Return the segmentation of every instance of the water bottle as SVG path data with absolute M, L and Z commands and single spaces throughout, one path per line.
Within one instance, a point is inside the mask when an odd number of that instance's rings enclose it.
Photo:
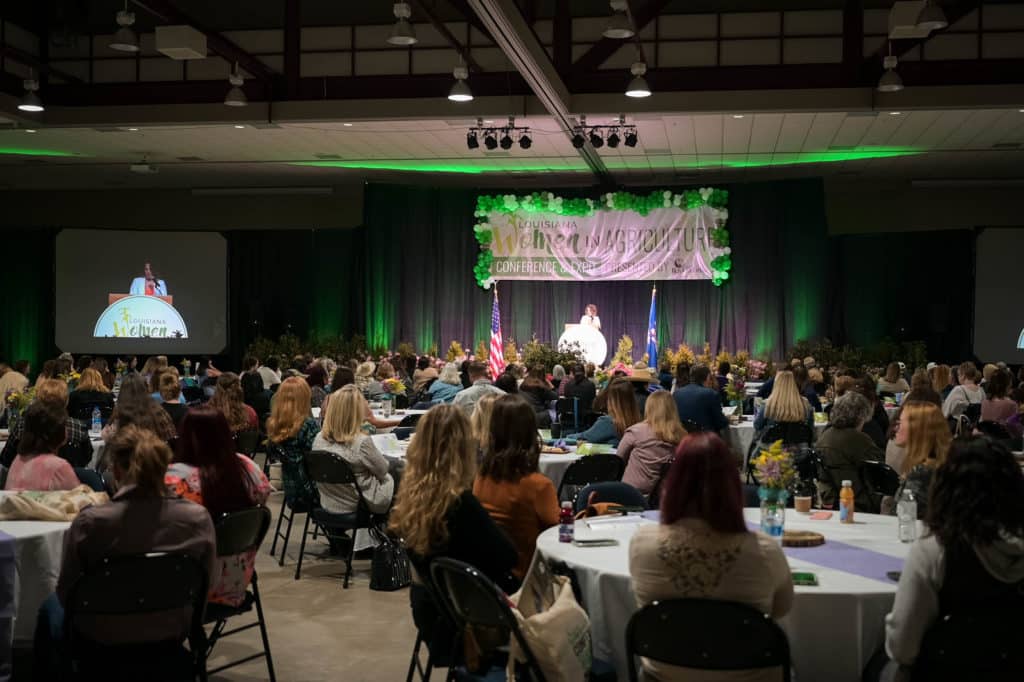
M 90 432 L 93 434 L 98 434 L 102 431 L 101 413 L 99 407 L 94 407 L 91 418 L 91 425 Z
M 843 480 L 839 498 L 840 508 L 840 523 L 854 523 L 855 501 L 855 495 L 852 486 L 852 480 Z
M 917 503 L 914 494 L 909 488 L 904 487 L 898 498 L 897 505 L 898 529 L 898 535 L 900 542 L 909 543 L 916 541 Z
M 565 543 L 572 543 L 574 539 L 574 523 L 575 521 L 571 501 L 565 501 L 561 504 L 559 524 L 559 541 Z

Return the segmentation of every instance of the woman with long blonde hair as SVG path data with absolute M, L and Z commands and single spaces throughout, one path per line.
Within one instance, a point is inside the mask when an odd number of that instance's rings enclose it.
M 939 364 L 928 370 L 932 385 L 932 387 L 940 396 L 944 401 L 952 389 L 952 379 L 950 367 L 945 364 Z
M 516 549 L 498 528 L 471 490 L 476 472 L 477 446 L 469 421 L 460 408 L 450 405 L 438 405 L 425 414 L 418 424 L 417 432 L 407 451 L 405 472 L 390 517 L 390 528 L 403 539 L 416 573 L 410 595 L 413 619 L 420 633 L 434 651 L 450 651 L 453 633 L 439 613 L 422 582 L 430 580 L 428 565 L 436 557 L 443 556 L 466 562 L 479 570 L 509 593 L 516 589 L 516 582 L 510 574 L 517 561 Z
M 945 462 L 952 443 L 952 438 L 948 424 L 939 407 L 929 402 L 907 401 L 901 410 L 899 425 L 895 434 L 894 444 L 904 447 L 906 454 L 899 472 L 904 481 L 896 495 L 897 501 L 904 488 L 910 489 L 916 497 L 919 518 L 923 518 L 927 507 L 930 486 L 934 471 Z
M 91 368 L 87 368 L 83 371 L 74 391 L 70 393 L 68 397 L 67 408 L 69 416 L 75 419 L 88 422 L 91 418 L 94 408 L 99 408 L 102 423 L 106 424 L 109 420 L 115 407 L 113 396 L 105 384 L 99 372 Z
M 362 427 L 368 407 L 365 399 L 356 386 L 346 385 L 332 395 L 323 418 L 323 427 L 313 442 L 312 449 L 330 452 L 347 462 L 355 475 L 357 484 L 371 512 L 379 514 L 386 513 L 391 504 L 396 482 L 389 473 L 389 463 L 377 449 L 371 438 L 363 432 Z M 318 484 L 321 504 L 328 512 L 341 514 L 354 513 L 359 507 L 359 496 L 350 484 Z
M 314 440 L 320 429 L 318 423 L 311 417 L 311 391 L 307 383 L 301 377 L 290 377 L 283 382 L 275 395 L 270 416 L 267 421 L 268 456 L 281 462 L 285 496 L 289 502 L 311 504 L 318 502 L 319 496 L 316 486 L 307 478 L 304 457 L 311 451 Z
M 813 429 L 813 410 L 807 400 L 801 394 L 792 371 L 787 369 L 780 371 L 776 374 L 771 395 L 758 410 L 754 424 L 755 431 L 762 431 L 778 423 L 795 423 L 804 422 Z
M 686 434 L 680 420 L 674 399 L 668 391 L 657 391 L 648 396 L 645 405 L 645 419 L 627 429 L 615 453 L 627 463 L 622 481 L 632 486 L 645 496 L 649 496 L 660 477 L 664 465 L 672 461 L 676 447 Z
M 494 404 L 501 395 L 496 393 L 488 393 L 481 397 L 475 406 L 471 419 L 471 423 L 473 435 L 482 453 L 486 449 L 490 439 L 491 427 L 491 417 L 493 412 Z

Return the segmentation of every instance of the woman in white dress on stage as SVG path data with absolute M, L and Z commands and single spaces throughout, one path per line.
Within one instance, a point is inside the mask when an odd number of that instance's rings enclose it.
M 588 304 L 585 309 L 585 313 L 581 319 L 579 324 L 593 327 L 599 331 L 601 328 L 601 324 L 596 305 L 592 304 Z

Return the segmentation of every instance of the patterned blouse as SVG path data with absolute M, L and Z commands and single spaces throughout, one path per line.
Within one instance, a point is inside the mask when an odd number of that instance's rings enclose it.
M 280 443 L 268 442 L 270 455 L 282 463 L 282 476 L 286 500 L 308 503 L 319 503 L 319 494 L 316 486 L 308 477 L 304 461 L 305 455 L 311 451 L 313 442 L 320 429 L 319 423 L 311 417 L 307 417 L 295 436 Z
M 208 598 L 212 602 L 237 606 L 244 601 L 245 593 L 253 574 L 256 555 L 256 548 L 242 554 L 226 557 L 217 557 Z M 201 487 L 200 469 L 187 464 L 175 462 L 170 465 L 165 476 L 165 484 L 168 490 L 178 496 L 201 505 L 204 503 Z M 246 473 L 246 483 L 250 491 L 254 504 L 263 505 L 272 490 L 270 483 L 258 466 L 246 456 L 238 454 Z

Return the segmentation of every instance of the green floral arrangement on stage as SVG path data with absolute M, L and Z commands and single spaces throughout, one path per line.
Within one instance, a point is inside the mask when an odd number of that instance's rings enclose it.
M 653 210 L 673 207 L 685 210 L 695 210 L 707 205 L 715 210 L 715 227 L 711 229 L 710 238 L 711 245 L 722 252 L 711 261 L 713 285 L 720 286 L 729 279 L 732 266 L 729 242 L 730 236 L 726 225 L 728 218 L 728 190 L 713 188 L 702 188 L 674 192 L 670 190 L 657 190 L 644 194 L 622 191 L 605 193 L 596 198 L 565 198 L 550 192 L 534 192 L 528 195 L 481 195 L 477 197 L 474 231 L 480 250 L 474 272 L 478 286 L 488 290 L 495 282 L 491 274 L 493 257 L 490 247 L 494 238 L 492 227 L 487 221 L 488 214 L 496 212 L 509 214 L 517 211 L 553 213 L 562 216 L 588 216 L 605 211 L 633 211 L 644 217 Z

